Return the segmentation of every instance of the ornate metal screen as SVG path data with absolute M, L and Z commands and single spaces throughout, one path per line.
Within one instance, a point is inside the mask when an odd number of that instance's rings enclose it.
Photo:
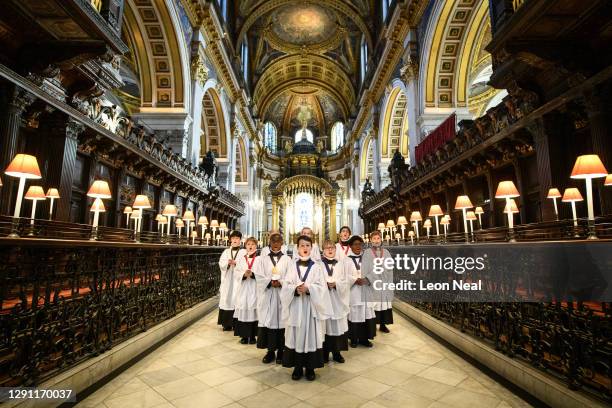
M 109 244 L 59 241 L 54 243 L 26 242 L 14 244 L 9 240 L 0 240 L 0 386 L 34 385 L 88 358 L 104 352 L 115 345 L 188 308 L 216 294 L 220 282 L 216 264 L 220 255 L 220 249 L 153 245 Z

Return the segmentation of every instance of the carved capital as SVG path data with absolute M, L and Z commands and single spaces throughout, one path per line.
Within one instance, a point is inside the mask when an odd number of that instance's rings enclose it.
M 198 53 L 193 59 L 191 65 L 191 74 L 194 79 L 203 87 L 209 77 L 209 70 L 205 63 L 204 58 Z
M 404 62 L 404 64 L 400 70 L 400 77 L 403 82 L 407 84 L 411 81 L 418 79 L 419 69 L 418 59 L 414 56 L 409 56 Z

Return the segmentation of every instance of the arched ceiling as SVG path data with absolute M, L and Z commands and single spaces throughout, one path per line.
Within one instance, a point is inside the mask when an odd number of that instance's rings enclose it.
M 239 50 L 244 40 L 248 41 L 250 59 L 251 91 L 255 113 L 263 122 L 272 121 L 283 135 L 291 135 L 306 115 L 309 126 L 316 135 L 327 136 L 335 121 L 345 122 L 356 110 L 356 95 L 359 84 L 359 64 L 360 46 L 362 39 L 371 44 L 371 34 L 367 27 L 371 25 L 367 1 L 311 0 L 300 1 L 292 0 L 249 0 L 240 2 L 238 10 L 236 46 Z

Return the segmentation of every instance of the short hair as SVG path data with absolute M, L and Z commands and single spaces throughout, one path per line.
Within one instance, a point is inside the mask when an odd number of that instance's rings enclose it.
M 308 236 L 304 235 L 300 235 L 297 239 L 297 244 L 299 247 L 300 241 L 306 241 L 310 243 L 312 246 L 312 239 Z
M 304 236 L 303 232 L 304 230 L 308 230 L 312 232 L 314 232 L 312 228 L 306 226 L 302 228 L 300 232 L 302 236 L 303 234 Z
M 372 238 L 372 237 L 377 235 L 381 237 L 382 239 L 382 233 L 378 230 L 376 230 L 370 233 L 370 238 Z
M 270 243 L 275 242 L 283 242 L 283 239 L 281 235 L 277 233 L 275 233 L 271 235 L 269 239 Z
M 345 229 L 347 229 L 350 235 L 351 234 L 352 234 L 351 228 L 350 227 L 345 225 L 346 226 L 342 226 L 339 231 L 340 233 Z
M 254 237 L 250 237 L 246 239 L 245 244 L 245 245 L 250 242 L 254 242 L 257 246 L 258 242 L 258 240 Z
M 236 230 L 232 230 L 230 234 L 229 233 L 229 238 L 231 241 L 231 238 L 235 237 L 242 238 L 242 233 L 240 231 Z
M 360 237 L 362 236 L 357 235 L 354 235 L 349 239 L 348 243 L 350 247 L 351 246 L 356 242 L 358 241 L 362 243 L 365 241 Z
M 328 239 L 325 239 L 323 243 L 322 248 L 324 248 L 328 246 L 333 246 L 335 249 L 335 244 L 332 240 Z

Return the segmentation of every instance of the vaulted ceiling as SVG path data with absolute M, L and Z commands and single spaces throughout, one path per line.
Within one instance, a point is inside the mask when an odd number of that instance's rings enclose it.
M 239 1 L 236 25 L 236 49 L 240 51 L 243 41 L 248 41 L 251 79 L 249 83 L 255 113 L 263 122 L 271 120 L 283 135 L 290 135 L 306 121 L 309 128 L 317 135 L 328 135 L 335 121 L 345 122 L 355 111 L 356 96 L 359 84 L 360 52 L 362 39 L 371 45 L 369 1 L 365 0 L 279 0 L 273 1 L 259 0 Z

